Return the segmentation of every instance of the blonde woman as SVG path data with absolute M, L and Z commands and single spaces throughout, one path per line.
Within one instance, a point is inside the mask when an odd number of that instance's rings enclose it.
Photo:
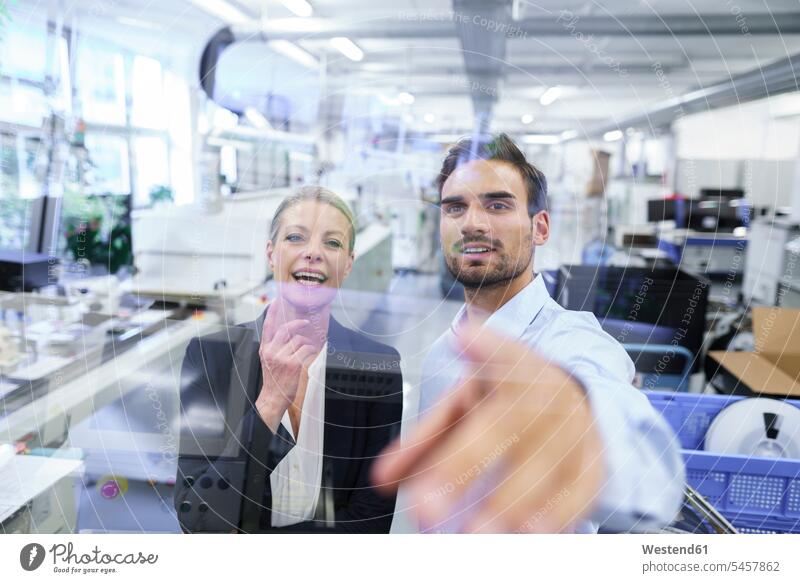
M 402 384 L 398 352 L 340 324 L 331 316 L 331 303 L 353 267 L 356 230 L 353 215 L 339 195 L 320 187 L 304 187 L 282 202 L 273 219 L 266 253 L 277 285 L 277 296 L 258 320 L 212 336 L 194 339 L 187 349 L 182 372 L 182 438 L 175 501 L 179 521 L 185 532 L 389 532 L 396 499 L 378 496 L 368 479 L 373 461 L 399 431 L 402 409 Z M 208 438 L 206 429 L 215 422 L 225 427 L 225 439 Z

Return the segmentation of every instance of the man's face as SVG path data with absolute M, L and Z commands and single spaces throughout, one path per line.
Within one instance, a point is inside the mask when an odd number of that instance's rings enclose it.
M 495 160 L 476 160 L 458 166 L 444 183 L 441 196 L 441 237 L 446 265 L 455 278 L 467 288 L 488 287 L 506 284 L 527 272 L 530 266 L 534 246 L 546 242 L 549 232 L 549 218 L 544 210 L 531 218 L 527 209 L 527 193 L 522 175 L 512 164 Z

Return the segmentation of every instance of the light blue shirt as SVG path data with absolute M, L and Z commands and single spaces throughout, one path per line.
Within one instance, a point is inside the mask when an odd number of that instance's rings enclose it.
M 685 477 L 677 439 L 665 420 L 652 408 L 646 396 L 632 385 L 635 369 L 632 361 L 622 346 L 602 329 L 592 313 L 566 310 L 551 298 L 541 276 L 536 276 L 533 281 L 488 318 L 486 323 L 491 329 L 521 342 L 569 372 L 585 389 L 603 442 L 606 467 L 606 482 L 598 498 L 598 503 L 588 522 L 576 525 L 575 532 L 596 532 L 600 522 L 616 531 L 653 529 L 672 522 L 682 502 Z M 464 372 L 464 363 L 457 354 L 455 330 L 467 310 L 463 305 L 450 327 L 432 346 L 423 365 L 420 399 L 420 417 L 453 390 Z M 452 521 L 437 531 L 453 530 L 462 521 Z

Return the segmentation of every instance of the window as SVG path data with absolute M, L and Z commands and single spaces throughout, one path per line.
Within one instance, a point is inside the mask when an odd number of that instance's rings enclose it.
M 77 80 L 83 117 L 87 122 L 122 126 L 126 125 L 126 108 L 124 62 L 122 54 L 106 46 L 83 39 L 79 46 L 77 58 Z
M 136 55 L 133 60 L 131 81 L 132 89 L 132 101 L 131 122 L 133 126 L 137 127 L 162 130 L 166 128 L 166 108 L 165 108 L 161 66 L 159 62 L 151 58 Z
M 24 249 L 28 244 L 30 220 L 31 201 L 20 196 L 20 150 L 17 144 L 22 141 L 17 135 L 3 132 L 0 136 L 0 164 L 2 168 L 0 175 L 0 248 Z
M 37 27 L 27 26 L 12 22 L 3 28 L 3 41 L 0 45 L 0 71 L 6 76 L 40 82 L 44 81 L 46 68 L 46 51 L 47 43 L 45 26 Z
M 13 78 L 0 80 L 0 121 L 35 127 L 41 127 L 44 118 L 49 110 L 42 88 Z
M 150 204 L 150 192 L 154 187 L 170 185 L 168 162 L 168 151 L 166 142 L 160 137 L 136 137 L 134 141 L 135 186 L 134 207 L 143 206 Z
M 20 198 L 31 199 L 42 196 L 42 178 L 44 174 L 45 155 L 44 146 L 39 136 L 34 134 L 18 134 L 16 143 L 17 147 L 17 164 L 18 172 L 17 193 Z
M 167 70 L 164 75 L 165 100 L 167 107 L 169 124 L 171 184 L 175 203 L 180 204 L 191 203 L 194 199 L 194 166 L 192 160 L 193 154 L 191 104 L 191 91 L 188 83 L 183 79 Z
M 128 144 L 124 137 L 104 134 L 88 134 L 86 138 L 86 144 L 93 167 L 90 173 L 89 186 L 89 193 L 94 194 L 127 194 L 131 193 L 130 181 Z
M 45 27 L 25 27 L 14 24 L 7 29 L 0 47 L 0 120 L 14 125 L 0 139 L 0 215 L 0 245 L 26 244 L 28 222 L 37 220 L 29 210 L 37 207 L 33 199 L 42 196 L 42 176 L 47 163 L 42 144 L 42 124 L 51 110 L 80 117 L 84 122 L 86 151 L 71 147 L 63 161 L 65 197 L 80 197 L 93 194 L 131 195 L 130 206 L 150 205 L 150 190 L 160 186 L 171 187 L 176 204 L 186 203 L 194 200 L 192 89 L 185 79 L 163 68 L 159 60 L 130 52 L 111 42 L 81 35 L 69 46 L 65 36 L 53 44 Z M 44 83 L 48 72 L 61 80 L 48 100 L 44 94 Z M 75 64 L 73 89 L 69 73 L 70 58 Z

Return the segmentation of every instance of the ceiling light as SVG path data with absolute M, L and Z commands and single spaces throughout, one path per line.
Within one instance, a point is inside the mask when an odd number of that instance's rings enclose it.
M 435 142 L 448 143 L 454 143 L 463 137 L 463 134 L 431 134 L 426 136 L 427 139 Z
M 426 123 L 431 124 L 435 122 L 436 118 L 436 116 L 432 113 L 426 113 L 423 118 Z
M 191 3 L 207 13 L 229 24 L 243 24 L 252 21 L 251 17 L 236 6 L 225 0 L 190 0 Z
M 545 134 L 533 134 L 524 136 L 522 141 L 527 144 L 555 144 L 559 142 L 559 137 L 555 135 Z
M 313 7 L 305 0 L 281 0 L 283 5 L 297 16 L 300 17 L 310 17 L 313 13 Z
M 561 96 L 562 92 L 562 88 L 558 86 L 554 86 L 547 89 L 541 96 L 539 100 L 542 106 L 547 106 L 551 104 Z
M 346 37 L 335 37 L 330 40 L 331 45 L 349 59 L 357 62 L 362 60 L 364 56 L 362 49 L 357 46 L 353 41 Z
M 166 26 L 154 22 L 146 21 L 129 17 L 121 16 L 116 18 L 117 22 L 121 24 L 152 30 L 162 31 L 166 30 Z
M 413 104 L 415 100 L 415 96 L 410 93 L 404 91 L 398 94 L 398 98 L 401 103 L 408 105 Z
M 523 115 L 522 114 L 521 120 L 523 124 L 527 125 L 533 122 L 533 118 L 534 119 L 532 114 L 527 113 Z
M 562 132 L 560 136 L 560 140 L 565 141 L 570 140 L 576 137 L 577 137 L 578 133 L 576 130 L 567 130 L 563 132 Z
M 383 94 L 379 94 L 378 97 L 383 104 L 387 106 L 392 107 L 400 105 L 400 101 L 399 98 L 390 98 Z
M 620 130 L 615 130 L 604 133 L 603 137 L 604 141 L 609 142 L 615 141 L 621 139 L 623 136 L 623 132 Z
M 296 62 L 301 65 L 311 69 L 319 69 L 320 64 L 318 60 L 312 55 L 292 42 L 285 40 L 273 40 L 268 43 L 271 49 L 280 54 Z

